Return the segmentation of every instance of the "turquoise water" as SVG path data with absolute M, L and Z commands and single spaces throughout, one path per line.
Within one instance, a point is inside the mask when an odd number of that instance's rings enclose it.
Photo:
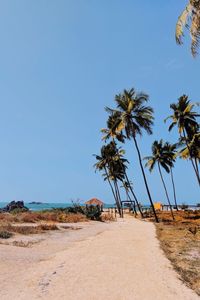
M 69 207 L 74 205 L 71 203 L 48 203 L 34 204 L 26 203 L 25 201 L 25 206 L 29 208 L 29 209 L 33 211 L 37 211 L 49 209 L 56 208 L 64 208 Z M 0 208 L 2 208 L 6 206 L 9 202 L 0 202 Z M 114 204 L 105 204 L 104 207 L 109 208 L 114 206 Z

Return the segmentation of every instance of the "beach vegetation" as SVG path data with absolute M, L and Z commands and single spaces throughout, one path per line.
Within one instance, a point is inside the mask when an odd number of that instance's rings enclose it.
M 23 225 L 18 225 L 10 224 L 10 223 L 8 224 L 0 225 L 1 230 L 3 230 L 0 232 L 7 232 L 11 233 L 11 237 L 13 233 L 16 233 L 25 235 L 42 233 L 44 231 L 55 230 L 59 230 L 59 228 L 54 224 L 40 224 L 35 226 Z
M 7 239 L 13 236 L 14 235 L 10 232 L 5 230 L 0 230 L 0 239 Z
M 96 206 L 90 205 L 86 207 L 85 214 L 88 219 L 93 220 L 101 221 L 101 216 L 102 212 L 99 206 L 98 205 Z
M 157 235 L 160 242 L 160 245 L 166 255 L 171 262 L 174 268 L 179 274 L 182 281 L 186 283 L 186 285 L 193 289 L 200 296 L 200 275 L 199 271 L 200 267 L 200 210 L 190 211 L 179 210 L 174 212 L 176 223 L 172 220 L 169 212 L 158 212 L 160 223 L 156 225 Z
M 69 223 L 74 223 L 87 221 L 87 218 L 85 214 L 79 213 L 70 213 L 66 212 L 61 209 L 56 209 L 58 210 L 35 211 L 31 211 L 15 214 L 14 215 L 9 213 L 0 213 L 0 224 L 3 223 L 27 223 L 48 222 Z

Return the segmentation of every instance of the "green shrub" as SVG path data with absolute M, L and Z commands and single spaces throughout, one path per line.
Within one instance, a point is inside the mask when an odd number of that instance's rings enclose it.
M 0 238 L 3 239 L 7 239 L 13 236 L 14 235 L 10 232 L 6 231 L 0 231 Z
M 92 205 L 88 206 L 87 206 L 85 210 L 85 213 L 86 217 L 92 220 L 95 220 L 100 221 L 101 219 L 101 210 L 99 206 L 95 206 Z
M 69 207 L 63 208 L 53 208 L 53 211 L 57 212 L 70 213 L 79 214 L 77 213 L 85 214 L 85 212 L 84 207 L 81 206 L 76 204 L 72 204 L 74 205 Z

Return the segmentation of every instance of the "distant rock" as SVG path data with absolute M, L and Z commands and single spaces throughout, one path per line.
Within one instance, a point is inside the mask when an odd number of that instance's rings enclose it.
M 23 201 L 11 201 L 11 202 L 7 204 L 4 208 L 0 209 L 0 212 L 11 212 L 15 210 L 24 211 L 28 211 L 29 209 L 25 206 Z
M 31 204 L 39 205 L 43 203 L 42 202 L 38 202 L 35 201 L 28 203 Z

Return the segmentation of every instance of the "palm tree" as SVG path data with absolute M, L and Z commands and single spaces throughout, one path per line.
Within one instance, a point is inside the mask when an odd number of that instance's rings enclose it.
M 111 189 L 112 193 L 114 197 L 117 208 L 120 216 L 122 216 L 121 208 L 122 208 L 120 196 L 118 187 L 117 183 L 116 174 L 113 174 L 113 168 L 114 170 L 113 161 L 113 157 L 112 146 L 111 148 L 109 144 L 101 147 L 101 155 L 95 155 L 97 162 L 94 166 L 96 170 L 101 171 L 103 170 L 105 172 L 103 175 L 105 181 L 107 180 Z M 113 186 L 112 184 L 113 182 Z
M 167 156 L 171 161 L 170 172 L 172 184 L 173 189 L 174 199 L 175 206 L 178 212 L 178 206 L 177 202 L 176 191 L 175 187 L 173 171 L 174 163 L 178 154 L 176 150 L 177 148 L 177 144 L 171 144 L 168 142 L 166 142 L 165 145 L 165 152 Z
M 185 8 L 179 17 L 176 26 L 176 35 L 175 33 L 177 45 L 178 44 L 182 44 L 182 38 L 184 35 L 184 30 L 185 28 L 190 30 L 190 35 L 192 40 L 191 45 L 191 51 L 194 58 L 197 54 L 197 50 L 199 46 L 200 36 L 200 0 L 189 0 Z
M 172 119 L 172 124 L 168 127 L 170 132 L 175 125 L 176 127 L 177 125 L 180 138 L 186 145 L 187 146 L 191 162 L 197 178 L 199 184 L 200 186 L 200 177 L 198 173 L 198 171 L 193 160 L 191 151 L 189 143 L 189 141 L 195 132 L 198 132 L 199 128 L 199 123 L 198 125 L 197 119 L 200 115 L 200 114 L 199 114 L 193 110 L 195 106 L 195 104 L 190 101 L 186 95 L 182 95 L 178 100 L 178 103 L 174 103 L 169 106 L 173 110 L 173 114 L 166 118 L 165 123 L 167 119 Z
M 158 142 L 159 141 L 154 141 L 152 145 L 152 156 L 145 157 L 144 159 L 148 161 L 147 162 L 145 166 L 149 168 L 149 169 L 151 173 L 157 163 L 158 167 L 159 173 L 162 181 L 166 196 L 168 203 L 170 207 L 171 213 L 173 219 L 174 221 L 174 216 L 168 193 L 164 179 L 162 174 L 161 167 L 164 168 L 167 173 L 170 173 L 170 168 L 172 167 L 172 163 L 173 157 L 169 157 L 169 151 L 167 155 L 166 154 L 166 144 L 164 144 L 162 139 Z
M 143 130 L 147 132 L 148 134 L 152 134 L 152 128 L 154 118 L 153 115 L 153 109 L 145 104 L 148 100 L 148 95 L 142 93 L 138 93 L 133 89 L 129 90 L 124 90 L 123 94 L 116 95 L 115 100 L 117 104 L 117 110 L 114 110 L 107 107 L 105 110 L 113 116 L 117 111 L 118 117 L 118 125 L 115 129 L 116 134 L 122 133 L 124 129 L 126 139 L 133 139 L 136 149 L 138 156 L 139 162 L 143 177 L 146 189 L 149 199 L 155 217 L 156 223 L 158 220 L 155 210 L 150 192 L 145 174 L 141 156 L 136 137 L 138 135 L 142 135 Z
M 138 200 L 132 186 L 132 184 L 128 177 L 126 170 L 127 168 L 126 163 L 128 163 L 128 161 L 127 160 L 123 158 L 124 150 L 120 149 L 118 149 L 118 151 L 116 147 L 117 153 L 119 154 L 117 154 L 115 159 L 117 160 L 120 165 L 124 176 L 123 177 L 121 176 L 121 180 L 124 186 L 126 191 L 129 191 L 132 195 L 137 205 L 137 206 L 142 218 L 143 218 L 143 214 Z M 124 177 L 125 180 L 123 180 L 123 178 Z
M 106 140 L 111 138 L 113 142 L 113 144 L 112 144 L 115 148 L 116 153 L 118 153 L 118 160 L 122 167 L 124 171 L 124 176 L 129 187 L 129 189 L 137 205 L 137 206 L 142 218 L 143 218 L 143 214 L 137 198 L 135 193 L 134 192 L 132 185 L 128 177 L 126 170 L 127 169 L 126 165 L 123 164 L 128 161 L 123 158 L 123 154 L 126 152 L 120 148 L 118 150 L 115 141 L 116 139 L 121 142 L 124 143 L 125 139 L 125 137 L 121 131 L 119 131 L 120 125 L 122 130 L 123 126 L 122 128 L 121 117 L 121 112 L 117 111 L 112 111 L 108 118 L 107 123 L 107 128 L 104 128 L 100 131 L 105 134 L 102 139 L 106 141 Z
M 128 181 L 123 181 L 122 186 L 124 189 L 126 193 L 127 199 L 127 201 L 130 201 L 132 205 L 133 202 L 133 207 L 132 207 L 136 217 L 137 215 L 137 214 L 135 202 L 136 201 L 132 200 L 129 194 L 130 190 L 130 183 L 126 182 Z

